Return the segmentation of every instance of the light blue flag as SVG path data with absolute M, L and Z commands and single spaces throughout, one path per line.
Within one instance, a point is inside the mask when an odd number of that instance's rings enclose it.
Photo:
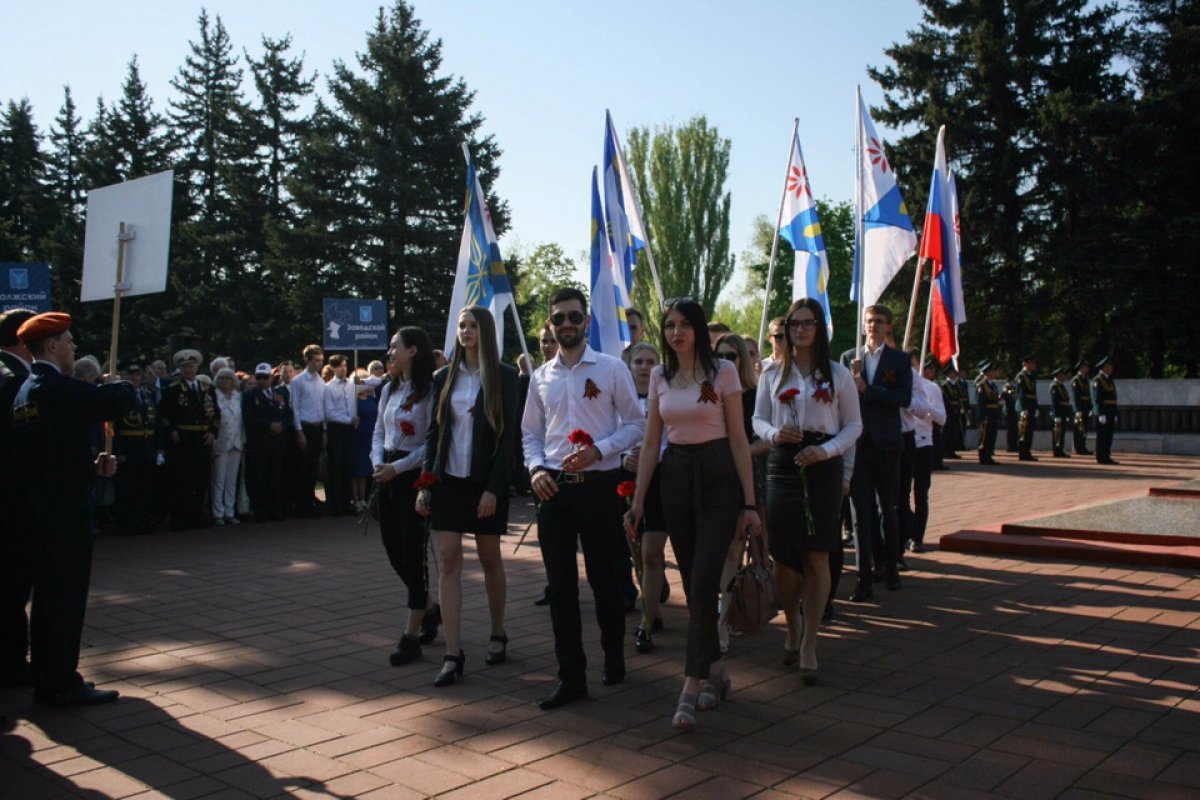
M 503 351 L 503 314 L 513 302 L 512 288 L 509 282 L 486 200 L 468 149 L 464 142 L 463 150 L 467 165 L 464 227 L 460 245 L 456 275 L 447 321 L 444 351 L 448 358 L 455 346 L 458 314 L 463 308 L 474 305 L 488 308 L 495 319 L 498 347 Z
M 593 350 L 618 357 L 631 340 L 625 313 L 626 306 L 619 283 L 615 260 L 611 252 L 603 221 L 597 169 L 593 168 L 592 180 L 591 255 L 590 307 L 591 311 L 591 321 L 589 329 L 589 344 Z
M 610 250 L 619 269 L 618 287 L 622 292 L 622 302 L 629 308 L 633 285 L 633 270 L 636 265 L 637 251 L 646 248 L 647 235 L 637 207 L 628 173 L 622 157 L 615 127 L 610 113 L 606 111 L 606 129 L 604 149 L 604 209 Z
M 794 136 L 792 153 L 787 172 L 783 213 L 783 223 L 779 235 L 792 246 L 794 251 L 793 290 L 793 301 L 805 297 L 815 298 L 822 305 L 830 338 L 833 334 L 833 325 L 828 296 L 829 266 L 819 218 L 798 139 Z

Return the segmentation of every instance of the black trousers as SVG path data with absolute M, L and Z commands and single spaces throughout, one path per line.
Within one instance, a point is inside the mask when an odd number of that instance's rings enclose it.
M 851 489 L 851 495 L 858 524 L 856 547 L 860 580 L 871 581 L 873 550 L 869 541 L 863 541 L 863 535 L 866 531 L 863 522 L 872 518 L 877 496 L 883 532 L 883 559 L 885 568 L 890 572 L 896 568 L 901 546 L 897 506 L 897 498 L 900 480 L 901 451 L 880 451 L 868 434 L 858 439 Z
M 1083 412 L 1077 412 L 1074 416 L 1073 435 L 1074 452 L 1078 454 L 1087 454 L 1087 414 Z
M 280 434 L 257 437 L 247 442 L 245 464 L 246 486 L 254 515 L 258 521 L 273 518 L 281 518 L 284 513 L 284 481 L 286 444 L 285 439 L 291 431 L 286 431 Z
M 999 413 L 995 411 L 989 412 L 985 411 L 980 420 L 978 453 L 981 462 L 985 462 L 993 459 L 995 450 L 999 421 Z
M 149 533 L 152 529 L 152 514 L 154 498 L 155 464 L 153 458 L 147 458 L 144 453 L 136 456 L 127 456 L 124 462 L 120 463 L 114 478 L 115 505 L 114 512 L 117 522 L 123 534 L 138 534 Z
M 426 609 L 429 600 L 427 531 L 425 520 L 415 511 L 416 491 L 411 487 L 420 475 L 420 468 L 398 474 L 393 480 L 379 485 L 379 507 L 381 538 L 391 566 L 408 590 L 407 609 Z M 385 459 L 392 462 L 402 456 L 398 454 L 386 454 Z
M 26 611 L 34 580 L 34 570 L 32 544 L 26 527 L 27 523 L 16 518 L 11 505 L 4 512 L 6 518 L 0 526 L 0 674 L 8 673 L 22 668 L 25 663 L 29 645 L 29 624 Z
M 1031 456 L 1032 444 L 1036 427 L 1036 412 L 1032 411 L 1024 411 L 1019 413 L 1018 418 L 1018 447 L 1019 453 L 1023 456 Z
M 337 515 L 350 512 L 352 500 L 351 484 L 354 455 L 354 427 L 349 424 L 328 422 L 326 432 L 326 478 L 325 487 L 327 510 L 331 513 Z
M 1116 421 L 1113 415 L 1106 415 L 1105 422 L 1101 423 L 1097 418 L 1096 431 L 1096 444 L 1095 455 L 1098 461 L 1105 461 L 1111 459 L 1111 451 L 1115 430 Z
M 324 430 L 321 424 L 302 423 L 302 430 L 306 443 L 302 456 L 303 469 L 298 480 L 296 502 L 296 514 L 303 516 L 310 516 L 315 513 L 315 488 L 317 480 L 318 467 L 324 444 Z
M 577 543 L 582 548 L 587 578 L 594 597 L 596 618 L 600 631 L 606 666 L 623 668 L 625 625 L 624 610 L 617 571 L 615 538 L 624 536 L 622 518 L 625 508 L 624 502 L 616 493 L 618 478 L 615 471 L 613 475 L 577 484 L 560 483 L 558 494 L 541 503 L 537 513 L 538 539 L 547 576 L 559 680 L 579 686 L 586 681 L 586 657 L 583 649 L 577 561 Z
M 694 445 L 669 445 L 663 457 L 661 468 L 662 503 L 668 534 L 680 571 L 689 611 L 685 666 L 685 676 L 709 678 L 711 663 L 720 659 L 718 624 L 718 604 L 721 572 L 734 535 L 744 498 L 727 438 Z
M 1006 417 L 1006 452 L 1018 452 L 1018 415 L 1015 410 L 1007 409 L 1005 413 Z
M 171 526 L 173 530 L 205 526 L 208 521 L 208 513 L 205 501 L 211 482 L 211 446 L 203 443 L 204 434 L 200 432 L 179 431 L 179 443 L 168 443 L 166 453 L 172 497 Z
M 44 518 L 37 519 L 31 530 L 31 544 L 33 560 L 33 594 L 30 619 L 30 650 L 34 688 L 43 691 L 58 691 L 82 685 L 82 678 L 77 671 L 81 638 L 88 597 L 92 559 L 92 508 L 90 485 L 87 492 L 61 498 L 62 502 L 58 508 L 43 511 Z
M 936 455 L 932 446 L 916 447 L 914 434 L 905 434 L 905 449 L 901 465 L 900 488 L 900 499 L 897 506 L 902 551 L 908 540 L 922 545 L 929 514 L 929 493 L 933 460 Z
M 1070 416 L 1057 416 L 1053 418 L 1052 429 L 1052 453 L 1059 455 L 1065 455 L 1066 439 L 1071 422 Z

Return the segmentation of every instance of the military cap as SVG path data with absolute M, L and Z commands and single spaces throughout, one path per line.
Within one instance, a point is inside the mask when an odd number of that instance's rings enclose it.
M 980 373 L 985 372 L 989 370 L 992 366 L 992 362 L 986 359 L 981 361 L 980 361 L 977 368 Z
M 958 374 L 958 369 L 954 362 L 952 361 L 944 367 L 944 372 L 948 374 L 953 373 Z
M 194 361 L 198 366 L 202 359 L 201 353 L 194 349 L 182 349 L 174 354 L 173 359 L 173 364 L 177 367 L 186 361 Z
M 32 316 L 20 325 L 17 332 L 17 336 L 22 343 L 26 344 L 60 334 L 68 330 L 72 321 L 70 315 L 64 312 L 47 312 Z
M 927 357 L 923 365 L 923 369 L 932 369 L 936 370 L 938 365 L 936 360 L 932 357 Z
M 22 308 L 16 308 L 3 313 L 0 317 L 0 346 L 11 347 L 21 344 L 18 335 L 18 331 L 22 324 L 37 314 L 34 310 Z
M 1106 355 L 1097 361 L 1094 366 L 1097 370 L 1101 368 L 1106 364 L 1110 362 L 1110 356 Z
M 1038 360 L 1035 354 L 1028 353 L 1021 358 L 1021 362 L 1035 362 Z
M 1066 365 L 1062 365 L 1055 368 L 1051 374 L 1054 376 L 1061 374 L 1069 374 L 1069 369 Z
M 1077 372 L 1084 366 L 1088 363 L 1086 359 L 1081 359 L 1073 365 L 1072 369 Z
M 130 359 L 122 362 L 117 366 L 120 372 L 141 371 L 144 369 L 144 365 L 140 360 L 134 359 Z

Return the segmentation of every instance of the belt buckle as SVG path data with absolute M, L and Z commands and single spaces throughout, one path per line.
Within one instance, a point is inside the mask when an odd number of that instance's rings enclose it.
M 562 482 L 566 484 L 582 484 L 585 479 L 583 473 L 563 471 L 562 474 Z

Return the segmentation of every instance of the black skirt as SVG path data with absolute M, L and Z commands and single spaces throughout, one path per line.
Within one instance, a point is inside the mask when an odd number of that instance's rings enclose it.
M 662 469 L 660 463 L 656 467 L 645 495 L 643 509 L 643 517 L 641 525 L 641 531 L 666 532 L 666 523 L 662 508 L 661 487 L 661 475 Z
M 447 475 L 431 487 L 431 530 L 488 535 L 501 535 L 506 533 L 509 513 L 509 494 L 506 490 L 496 496 L 496 511 L 491 517 L 479 518 L 477 511 L 479 501 L 486 488 L 484 483 Z
M 804 481 L 794 460 L 802 445 L 775 445 L 768 453 L 767 476 L 767 524 L 770 554 L 775 561 L 798 571 L 803 567 L 803 553 L 810 551 L 834 552 L 839 546 L 842 499 L 843 462 L 840 456 L 806 467 Z M 805 508 L 805 482 L 807 486 L 812 523 L 810 531 Z

